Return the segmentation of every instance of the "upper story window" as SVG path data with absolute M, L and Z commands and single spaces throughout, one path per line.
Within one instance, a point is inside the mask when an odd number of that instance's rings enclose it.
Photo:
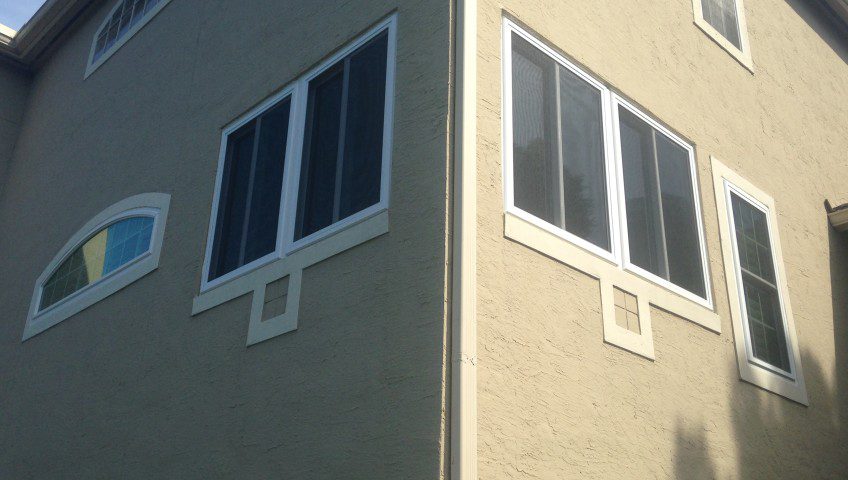
M 96 216 L 74 235 L 48 266 L 37 281 L 23 339 L 31 337 L 62 321 L 135 281 L 155 269 L 158 265 L 170 197 L 164 194 L 144 194 L 132 197 L 113 205 Z
M 171 0 L 121 0 L 112 10 L 100 27 L 95 36 L 89 59 L 86 76 L 90 75 L 139 30 Z
M 753 68 L 750 51 L 743 5 L 742 0 L 693 0 L 693 6 L 696 25 L 700 28 L 741 63 L 749 69 Z
M 388 187 L 394 71 L 394 23 L 392 19 L 357 41 L 225 129 L 224 134 L 201 290 L 206 291 L 388 208 Z
M 708 285 L 705 247 L 695 171 L 694 151 L 690 145 L 556 53 L 517 28 L 507 28 L 509 54 L 505 105 L 506 211 L 528 221 L 638 275 L 711 309 L 711 297 Z
M 740 376 L 747 381 L 801 403 L 808 403 L 794 323 L 777 228 L 777 218 L 773 199 L 714 158 L 712 164 L 730 305 Z

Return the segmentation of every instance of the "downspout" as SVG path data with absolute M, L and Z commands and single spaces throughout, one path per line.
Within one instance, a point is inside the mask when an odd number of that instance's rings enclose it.
M 477 361 L 476 302 L 476 278 L 477 210 L 476 205 L 477 169 L 477 0 L 456 0 L 456 21 L 455 114 L 454 149 L 453 256 L 451 322 L 451 417 L 450 422 L 451 480 L 477 480 L 477 402 L 476 367 Z

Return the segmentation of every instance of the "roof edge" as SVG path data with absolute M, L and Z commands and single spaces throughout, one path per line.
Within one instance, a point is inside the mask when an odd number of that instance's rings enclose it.
M 47 0 L 14 36 L 4 35 L 0 30 L 0 54 L 28 66 L 44 52 L 65 29 L 69 27 L 81 12 L 93 2 L 93 0 Z M 9 42 L 2 42 L 3 36 L 9 37 Z

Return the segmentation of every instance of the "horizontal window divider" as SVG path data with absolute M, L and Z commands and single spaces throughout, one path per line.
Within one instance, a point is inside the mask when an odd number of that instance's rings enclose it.
M 700 303 L 694 301 L 627 270 L 623 270 L 613 263 L 599 261 L 597 256 L 513 213 L 507 212 L 504 218 L 505 236 L 513 240 L 575 269 L 593 278 L 606 281 L 625 289 L 638 296 L 646 296 L 650 305 L 689 321 L 717 334 L 721 334 L 721 319 L 716 312 Z

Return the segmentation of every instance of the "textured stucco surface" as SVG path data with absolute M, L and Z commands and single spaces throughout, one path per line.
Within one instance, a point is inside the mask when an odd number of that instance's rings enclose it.
M 482 0 L 479 15 L 479 267 L 479 478 L 844 478 L 848 473 L 848 274 L 848 239 L 829 230 L 823 206 L 824 198 L 845 196 L 848 177 L 848 64 L 848 40 L 837 37 L 829 25 L 803 1 L 745 0 L 755 72 L 751 74 L 694 25 L 691 0 L 580 1 Z M 504 237 L 501 140 L 501 20 L 504 11 L 695 144 L 713 291 L 723 333 L 719 336 L 670 313 L 652 309 L 656 362 L 603 343 L 599 282 Z M 782 246 L 810 403 L 808 408 L 739 380 L 729 311 L 709 159 L 712 154 L 775 198 Z
M 31 80 L 30 75 L 19 67 L 0 59 L 0 201 L 2 201 L 2 195 L 6 170 L 11 160 L 25 111 Z
M 444 464 L 445 226 L 450 10 L 445 2 L 395 1 L 174 0 L 88 79 L 83 80 L 91 38 L 113 2 L 97 2 L 44 61 L 36 77 L 0 209 L 0 379 L 0 478 L 440 478 Z M 305 270 L 298 331 L 245 349 L 250 300 L 248 295 L 191 318 L 192 299 L 198 291 L 222 127 L 393 11 L 398 13 L 398 63 L 389 233 Z M 26 343 L 20 341 L 34 281 L 54 254 L 82 224 L 106 207 L 130 195 L 150 191 L 171 193 L 172 200 L 159 270 Z

